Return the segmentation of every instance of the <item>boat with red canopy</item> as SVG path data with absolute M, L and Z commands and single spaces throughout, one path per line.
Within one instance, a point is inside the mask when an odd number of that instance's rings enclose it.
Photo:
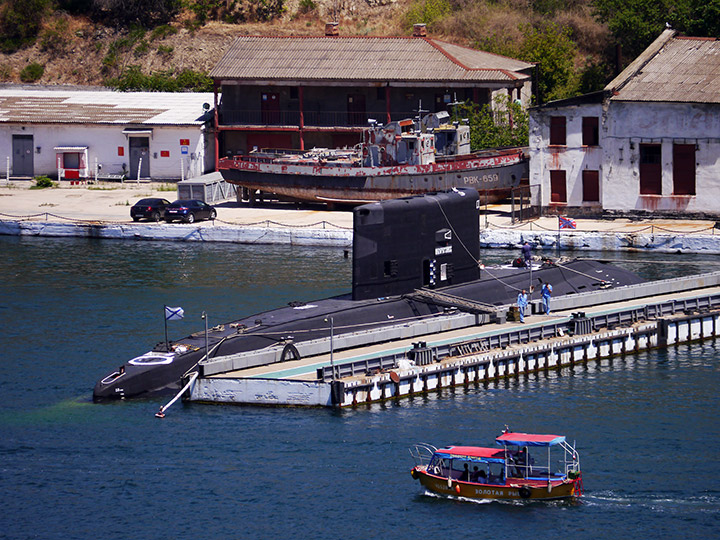
M 582 496 L 582 478 L 578 453 L 573 444 L 568 443 L 565 436 L 558 435 L 521 433 L 505 430 L 495 441 L 501 447 L 450 446 L 439 449 L 425 443 L 416 444 L 410 453 L 417 463 L 410 473 L 423 487 L 434 493 L 471 499 L 545 499 L 561 499 Z M 559 459 L 559 465 L 553 470 L 553 459 Z

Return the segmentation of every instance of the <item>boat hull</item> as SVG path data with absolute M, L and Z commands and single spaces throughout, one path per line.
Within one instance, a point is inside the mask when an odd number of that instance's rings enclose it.
M 440 495 L 482 500 L 547 500 L 572 498 L 576 496 L 577 480 L 553 480 L 549 482 L 545 480 L 508 479 L 504 485 L 488 484 L 461 481 L 453 479 L 449 483 L 447 478 L 430 474 L 417 466 L 412 471 L 412 476 L 419 481 L 421 485 L 429 491 Z
M 520 150 L 488 156 L 479 156 L 471 159 L 449 160 L 426 165 L 379 167 L 346 167 L 338 166 L 261 163 L 239 158 L 228 158 L 220 161 L 219 170 L 226 181 L 252 191 L 259 191 L 290 199 L 315 202 L 358 204 L 411 196 L 431 192 L 446 191 L 453 188 L 472 187 L 479 191 L 481 204 L 495 202 L 509 196 L 511 189 L 520 185 L 521 180 L 528 177 L 528 161 Z

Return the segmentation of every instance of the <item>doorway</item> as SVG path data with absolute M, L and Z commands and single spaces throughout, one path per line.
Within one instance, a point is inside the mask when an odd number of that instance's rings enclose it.
M 13 154 L 12 171 L 12 176 L 25 177 L 34 177 L 33 135 L 12 135 L 12 150 Z
M 130 163 L 129 178 L 131 180 L 138 178 L 138 169 L 140 172 L 140 178 L 150 178 L 149 167 L 149 137 L 129 137 L 129 159 Z

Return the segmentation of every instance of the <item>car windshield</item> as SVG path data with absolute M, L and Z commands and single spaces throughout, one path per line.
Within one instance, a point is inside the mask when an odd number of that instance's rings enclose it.
M 136 205 L 151 205 L 155 204 L 160 200 L 156 199 L 151 198 L 147 199 L 143 199 L 137 202 Z
M 190 206 L 192 203 L 192 201 L 186 200 L 177 200 L 172 203 L 172 206 Z

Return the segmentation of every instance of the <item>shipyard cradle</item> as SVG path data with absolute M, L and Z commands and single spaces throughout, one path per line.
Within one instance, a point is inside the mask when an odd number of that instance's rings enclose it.
M 520 290 L 552 283 L 555 297 L 639 283 L 643 280 L 632 273 L 601 261 L 577 260 L 561 263 L 546 261 L 535 265 L 533 270 L 512 267 L 484 268 L 479 264 L 479 196 L 475 189 L 462 189 L 453 191 L 368 204 L 354 208 L 354 230 L 352 290 L 347 294 L 311 302 L 290 302 L 285 306 L 241 318 L 170 342 L 169 347 L 163 342 L 147 353 L 124 363 L 101 378 L 94 388 L 94 400 L 123 399 L 177 391 L 184 377 L 202 369 L 202 360 L 227 358 L 253 351 L 254 366 L 298 359 L 309 342 L 326 342 L 331 331 L 337 336 L 362 333 L 362 345 L 389 340 L 395 331 L 399 338 L 411 323 L 447 319 L 466 312 L 481 314 L 490 323 L 496 307 L 514 303 Z
M 255 149 L 247 154 L 220 159 L 218 168 L 226 182 L 240 186 L 251 201 L 260 193 L 285 199 L 340 204 L 359 204 L 463 187 L 478 189 L 483 204 L 507 198 L 528 174 L 528 160 L 524 148 L 501 149 L 470 153 L 470 126 L 450 121 L 447 111 L 427 115 L 421 119 L 397 121 L 384 125 L 373 122 L 363 132 L 361 142 L 353 148 L 337 149 L 318 148 L 306 151 Z

